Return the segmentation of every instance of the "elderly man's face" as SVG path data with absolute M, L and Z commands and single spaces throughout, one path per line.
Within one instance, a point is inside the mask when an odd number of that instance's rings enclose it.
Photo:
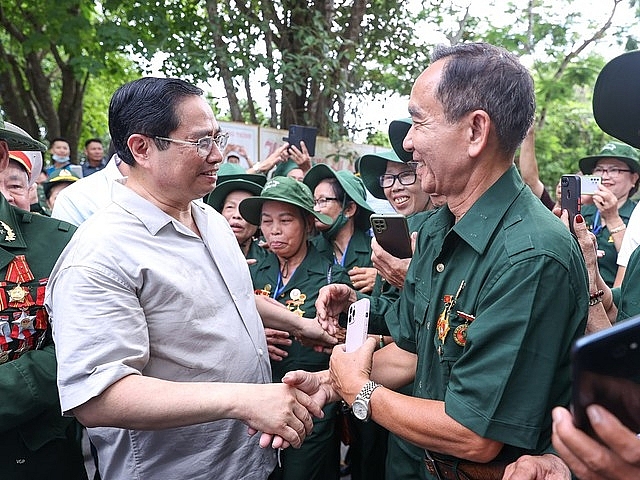
M 10 204 L 24 210 L 29 211 L 31 202 L 30 197 L 30 190 L 28 182 L 29 178 L 25 169 L 17 162 L 10 160 L 7 168 L 0 172 L 0 192 Z

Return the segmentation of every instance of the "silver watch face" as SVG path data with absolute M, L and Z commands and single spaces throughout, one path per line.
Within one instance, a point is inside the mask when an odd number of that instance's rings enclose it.
M 352 411 L 355 417 L 359 420 L 364 420 L 368 418 L 368 406 L 364 401 L 360 399 L 356 399 L 352 405 Z

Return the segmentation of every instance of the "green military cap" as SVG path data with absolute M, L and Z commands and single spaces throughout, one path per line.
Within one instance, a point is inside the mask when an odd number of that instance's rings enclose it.
M 300 168 L 300 167 L 296 162 L 291 159 L 287 159 L 287 160 L 278 164 L 273 172 L 273 177 L 280 176 L 287 176 L 292 170 Z
M 279 176 L 271 179 L 266 183 L 259 196 L 244 199 L 240 204 L 239 209 L 242 216 L 250 223 L 254 225 L 259 225 L 260 223 L 262 204 L 266 201 L 276 201 L 290 204 L 299 207 L 315 216 L 321 222 L 328 225 L 332 224 L 331 217 L 315 211 L 314 206 L 313 195 L 307 186 L 303 183 L 289 177 Z
M 72 183 L 80 179 L 74 172 L 67 168 L 63 167 L 55 170 L 49 175 L 49 179 L 45 182 L 41 183 L 46 197 L 48 198 L 50 193 L 49 193 L 51 189 L 54 185 L 66 183 Z
M 394 150 L 400 159 L 404 162 L 412 161 L 412 153 L 403 149 L 403 142 L 409 130 L 413 124 L 412 118 L 404 118 L 402 119 L 392 121 L 389 126 L 389 136 L 390 142 Z
M 585 174 L 592 174 L 598 160 L 605 158 L 614 158 L 623 162 L 628 165 L 633 172 L 640 174 L 640 163 L 638 153 L 634 148 L 624 143 L 611 141 L 611 142 L 607 143 L 597 155 L 585 157 L 579 160 L 579 169 Z
M 4 121 L 2 115 L 0 115 L 0 140 L 3 140 L 7 142 L 9 150 L 18 151 L 38 151 L 45 152 L 47 149 L 45 145 L 38 141 L 33 139 L 26 131 L 15 125 Z
M 263 188 L 263 185 L 241 178 L 233 178 L 218 183 L 213 191 L 208 196 L 206 200 L 207 203 L 219 212 L 221 212 L 226 198 L 231 192 L 238 191 L 246 191 L 255 196 L 260 195 Z
M 388 151 L 380 152 L 363 155 L 360 159 L 360 176 L 368 191 L 375 197 L 381 199 L 385 199 L 384 189 L 380 185 L 380 176 L 385 174 L 388 162 L 405 164 L 392 149 Z
M 243 167 L 237 164 L 226 163 L 222 163 L 219 168 L 217 175 L 218 176 L 217 183 L 218 185 L 225 181 L 235 179 L 241 179 L 256 183 L 262 187 L 266 182 L 266 176 L 261 174 L 248 174 Z
M 322 180 L 330 178 L 335 178 L 348 196 L 352 200 L 360 207 L 360 211 L 356 215 L 356 222 L 359 228 L 369 228 L 369 216 L 374 212 L 366 201 L 366 190 L 363 181 L 353 173 L 347 170 L 343 170 L 337 171 L 325 164 L 318 164 L 311 168 L 304 178 L 303 182 L 313 191 Z

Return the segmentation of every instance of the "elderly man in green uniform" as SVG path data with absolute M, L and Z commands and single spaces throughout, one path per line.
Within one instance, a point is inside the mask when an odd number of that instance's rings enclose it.
M 444 194 L 448 203 L 427 219 L 418 233 L 415 251 L 395 313 L 400 323 L 400 334 L 395 342 L 373 353 L 376 342 L 370 339 L 356 352 L 347 354 L 339 347 L 334 348 L 329 371 L 315 373 L 293 372 L 282 380 L 310 392 L 318 402 L 344 399 L 362 421 L 373 420 L 424 449 L 429 479 L 485 478 L 502 479 L 506 465 L 527 454 L 541 454 L 550 457 L 550 469 L 557 469 L 562 478 L 570 478 L 569 470 L 551 451 L 551 408 L 568 404 L 570 396 L 570 346 L 584 331 L 589 300 L 587 273 L 579 248 L 566 229 L 524 184 L 513 163 L 515 152 L 532 122 L 535 108 L 533 80 L 513 54 L 485 43 L 436 47 L 429 67 L 419 76 L 412 89 L 408 110 L 414 122 L 402 145 L 410 152 L 420 174 L 423 191 Z M 324 288 L 317 303 L 318 319 L 330 323 L 344 303 L 356 298 L 350 289 L 332 285 Z M 415 389 L 410 397 L 394 390 L 413 380 Z M 537 471 L 531 478 L 544 479 L 549 472 Z
M 56 361 L 47 314 L 43 306 L 44 293 L 49 275 L 56 260 L 76 229 L 70 224 L 27 212 L 10 205 L 0 194 L 0 275 L 3 279 L 0 289 L 0 395 L 2 401 L 0 408 L 0 477 L 14 480 L 42 478 L 53 479 L 86 479 L 76 420 L 62 416 L 56 386 Z M 5 170 L 9 162 L 9 150 L 22 151 L 46 151 L 46 147 L 14 125 L 4 122 L 0 117 L 0 170 Z

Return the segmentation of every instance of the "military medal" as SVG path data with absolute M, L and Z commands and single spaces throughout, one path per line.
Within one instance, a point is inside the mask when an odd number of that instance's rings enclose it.
M 7 351 L 0 351 L 0 364 L 3 364 L 7 362 L 9 358 L 9 352 Z
M 473 315 L 467 314 L 461 311 L 457 311 L 458 316 L 466 322 L 454 328 L 453 338 L 456 343 L 460 346 L 464 347 L 466 345 L 467 337 L 467 332 L 469 324 L 476 318 Z
M 28 287 L 24 287 L 20 284 L 34 280 L 34 276 L 28 265 L 24 255 L 17 255 L 8 266 L 5 278 L 5 282 L 17 283 L 16 286 L 8 291 L 10 306 L 15 307 L 29 306 L 34 304 L 34 303 L 30 296 Z
M 0 220 L 0 227 L 4 230 L 5 236 L 4 241 L 11 242 L 15 240 L 16 240 L 16 235 L 12 228 L 4 222 Z
M 449 320 L 451 308 L 454 306 L 461 292 L 465 286 L 465 282 L 463 279 L 455 295 L 445 294 L 443 298 L 444 304 L 444 308 L 438 319 L 436 326 L 438 338 L 443 345 L 450 328 Z
M 286 300 L 286 305 L 289 310 L 301 317 L 303 316 L 305 312 L 299 308 L 304 304 L 306 298 L 306 294 L 302 293 L 299 289 L 296 288 L 290 291 L 290 300 Z
M 257 295 L 270 296 L 272 287 L 271 284 L 266 284 L 263 289 L 257 289 L 253 292 Z

